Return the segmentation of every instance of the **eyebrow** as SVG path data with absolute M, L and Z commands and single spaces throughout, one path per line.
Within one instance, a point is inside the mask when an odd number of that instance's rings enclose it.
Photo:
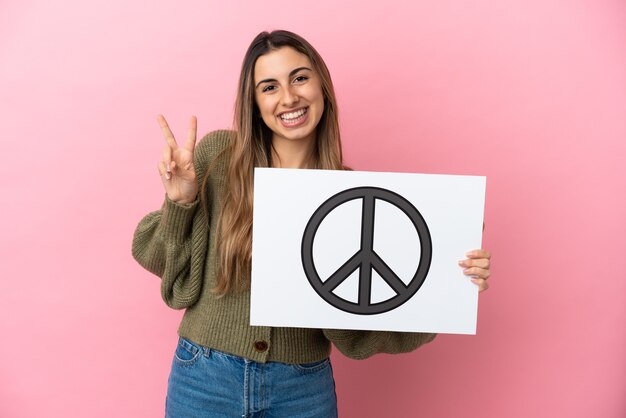
M 291 77 L 297 73 L 302 70 L 307 70 L 312 71 L 310 68 L 306 67 L 299 67 L 293 70 L 289 73 L 289 77 Z M 259 87 L 260 84 L 265 83 L 271 82 L 275 82 L 278 80 L 274 79 L 265 79 L 260 81 L 256 84 L 255 88 Z

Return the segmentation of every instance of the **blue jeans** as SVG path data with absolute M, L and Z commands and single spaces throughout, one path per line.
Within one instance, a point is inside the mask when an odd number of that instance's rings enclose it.
M 288 364 L 277 362 L 258 363 L 247 359 L 202 346 L 180 336 L 175 353 L 169 378 L 166 402 L 166 418 L 240 417 L 249 418 L 257 417 L 272 418 L 329 418 L 338 417 L 334 380 L 329 359 L 307 364 Z

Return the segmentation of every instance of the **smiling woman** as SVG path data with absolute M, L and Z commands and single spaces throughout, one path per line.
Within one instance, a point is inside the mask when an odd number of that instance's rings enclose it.
M 312 155 L 315 145 L 315 131 L 324 110 L 324 99 L 320 79 L 316 72 L 311 69 L 312 66 L 307 56 L 298 52 L 290 47 L 284 46 L 258 58 L 255 68 L 254 77 L 256 85 L 255 98 L 263 121 L 273 132 L 272 141 L 275 151 L 273 155 L 277 157 L 285 146 L 289 147 L 288 141 L 302 141 L 297 147 L 308 151 L 301 162 L 306 162 L 308 156 Z M 301 168 L 303 166 L 285 165 L 285 167 Z
M 163 300 L 174 309 L 186 309 L 179 331 L 179 339 L 172 364 L 166 402 L 166 416 L 216 417 L 223 416 L 337 417 L 337 407 L 332 370 L 329 359 L 331 341 L 343 354 L 360 360 L 378 353 L 398 353 L 411 351 L 435 338 L 435 334 L 263 327 L 249 325 L 253 168 L 258 167 L 287 167 L 343 170 L 343 162 L 335 96 L 329 72 L 321 57 L 307 41 L 290 31 L 262 32 L 254 39 L 245 56 L 239 82 L 233 131 L 217 131 L 206 135 L 196 147 L 196 119 L 192 118 L 185 144 L 180 148 L 162 115 L 158 118 L 166 143 L 158 169 L 167 194 L 162 209 L 148 214 L 137 227 L 133 242 L 133 255 L 142 266 L 162 278 L 161 287 Z M 460 263 L 483 290 L 489 275 L 489 253 L 477 249 Z

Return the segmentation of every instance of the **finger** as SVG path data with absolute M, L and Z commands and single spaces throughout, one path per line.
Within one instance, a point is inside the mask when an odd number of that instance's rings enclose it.
M 185 143 L 184 148 L 192 152 L 193 152 L 195 146 L 197 135 L 197 120 L 196 116 L 192 116 L 189 127 L 187 139 Z
M 482 249 L 477 249 L 469 251 L 464 255 L 469 258 L 483 258 L 490 259 L 491 255 L 489 251 Z
M 165 139 L 169 146 L 173 149 L 177 149 L 178 147 L 173 134 L 170 129 L 163 115 L 158 115 L 157 120 L 160 126 L 163 135 Z
M 161 177 L 167 179 L 165 180 L 169 180 L 170 178 L 170 173 L 167 172 L 166 165 L 164 161 L 160 161 L 158 164 L 158 170 Z
M 479 292 L 481 292 L 488 289 L 489 287 L 489 283 L 484 279 L 472 279 L 471 281 L 476 284 L 479 288 Z
M 466 269 L 465 270 L 464 268 L 463 273 L 468 276 L 473 276 L 477 278 L 485 279 L 485 280 L 489 278 L 491 273 L 490 274 L 490 270 L 477 267 L 471 267 Z
M 163 149 L 163 163 L 164 161 L 166 168 L 166 172 L 171 173 L 173 166 L 172 155 L 173 155 L 171 147 L 167 146 L 166 145 Z
M 467 259 L 459 261 L 458 264 L 463 267 L 477 267 L 485 269 L 489 269 L 490 267 L 490 259 L 486 258 L 480 258 L 478 259 Z

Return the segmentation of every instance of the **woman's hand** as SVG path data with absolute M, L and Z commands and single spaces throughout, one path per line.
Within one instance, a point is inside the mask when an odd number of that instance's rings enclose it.
M 482 249 L 476 249 L 478 250 L 473 250 L 466 253 L 467 259 L 459 261 L 459 265 L 464 268 L 463 273 L 468 276 L 472 277 L 471 281 L 478 285 L 480 293 L 481 292 L 488 289 L 489 285 L 487 280 L 490 276 L 490 261 L 491 255 L 489 251 Z
M 157 119 L 167 144 L 163 150 L 163 159 L 158 163 L 158 168 L 166 193 L 170 200 L 182 204 L 194 202 L 198 192 L 198 188 L 193 161 L 193 157 L 197 132 L 197 120 L 194 115 L 191 119 L 187 138 L 183 147 L 179 147 L 165 119 L 162 115 L 158 115 Z

